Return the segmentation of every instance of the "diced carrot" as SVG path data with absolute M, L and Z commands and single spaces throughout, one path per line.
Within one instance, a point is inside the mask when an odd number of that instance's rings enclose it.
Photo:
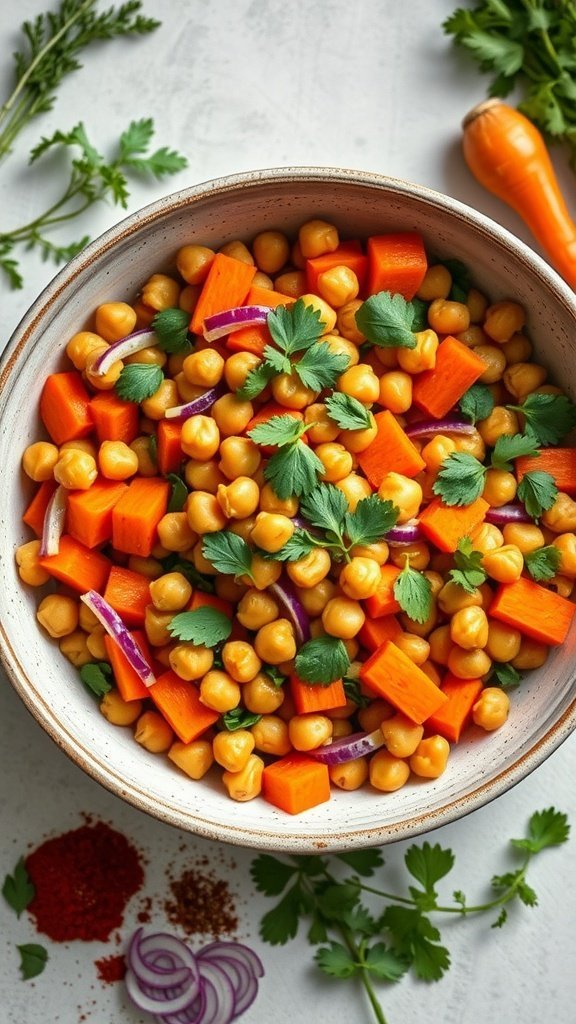
M 63 534 L 60 539 L 58 554 L 40 557 L 39 564 L 54 578 L 67 585 L 76 591 L 83 593 L 89 590 L 94 590 L 103 594 L 111 567 L 111 561 L 100 552 L 92 550 L 67 534 Z
M 156 434 L 157 442 L 156 452 L 158 469 L 164 475 L 178 472 L 181 466 L 184 455 L 181 446 L 181 440 L 182 424 L 170 420 L 164 419 L 159 421 Z
M 394 595 L 394 585 L 401 571 L 402 570 L 388 563 L 380 567 L 380 581 L 377 592 L 363 602 L 367 613 L 370 618 L 379 620 L 385 616 L 389 616 L 400 610 L 400 606 Z M 384 639 L 394 639 L 391 635 Z
M 373 652 L 387 640 L 395 641 L 403 634 L 403 630 L 394 614 L 389 613 L 377 618 L 372 618 L 367 616 L 363 625 L 358 634 L 358 639 L 362 646 L 371 652 Z
M 446 703 L 426 720 L 425 725 L 427 730 L 439 733 L 451 742 L 458 742 L 464 728 L 470 720 L 473 706 L 483 688 L 483 683 L 481 679 L 459 679 L 448 672 L 442 683 L 441 690 L 448 698 Z
M 437 419 L 443 418 L 486 370 L 486 363 L 470 348 L 454 337 L 448 335 L 438 347 L 435 367 L 419 374 L 414 378 L 413 389 L 413 403 L 428 415 Z
M 66 527 L 70 535 L 88 547 L 93 548 L 108 542 L 112 535 L 112 510 L 127 489 L 127 484 L 121 481 L 114 481 L 99 477 L 88 490 L 72 491 L 68 494 Z
M 409 300 L 413 298 L 421 285 L 427 269 L 427 259 L 422 238 L 417 232 L 401 232 L 370 237 L 367 242 L 368 266 L 367 295 L 371 295 L 383 291 L 399 293 Z
M 338 679 L 327 685 L 308 685 L 294 673 L 290 677 L 290 691 L 298 714 L 317 712 L 344 707 L 347 700 L 342 680 Z
M 514 583 L 500 585 L 488 609 L 489 615 L 517 629 L 522 633 L 541 643 L 553 646 L 562 644 L 566 638 L 576 609 L 576 605 L 565 598 L 526 578 L 522 577 Z
M 291 306 L 295 301 L 293 297 L 285 295 L 272 289 L 268 289 L 252 285 L 245 300 L 245 305 L 260 305 L 274 309 L 280 306 Z
M 363 665 L 360 671 L 360 678 L 365 687 L 378 696 L 388 701 L 415 723 L 421 724 L 442 707 L 448 701 L 447 697 L 418 666 L 391 641 L 387 641 L 377 649 Z
M 89 396 L 79 373 L 75 371 L 52 374 L 46 378 L 40 398 L 40 414 L 45 427 L 53 441 L 59 445 L 71 440 L 85 438 L 92 431 L 93 427 Z
M 318 294 L 318 279 L 321 274 L 338 266 L 345 266 L 356 274 L 360 287 L 360 294 L 364 289 L 368 266 L 368 259 L 362 250 L 361 244 L 357 241 L 344 242 L 334 251 L 306 260 L 306 274 L 308 291 L 313 294 Z
M 217 253 L 211 265 L 194 309 L 190 325 L 190 331 L 195 334 L 202 334 L 205 318 L 222 311 L 244 305 L 253 278 L 256 272 L 256 267 L 230 257 L 221 253 Z
M 419 521 L 420 527 L 426 538 L 437 546 L 442 552 L 453 552 L 457 550 L 458 542 L 484 520 L 489 507 L 489 503 L 480 497 L 469 505 L 461 506 L 447 506 L 438 498 L 434 499 L 419 515 Z
M 378 432 L 371 444 L 358 455 L 358 461 L 366 477 L 374 488 L 378 488 L 386 475 L 392 471 L 413 478 L 425 468 L 425 462 L 392 413 L 387 409 L 374 416 Z
M 129 444 L 138 436 L 139 428 L 139 403 L 125 401 L 119 398 L 113 391 L 100 391 L 90 400 L 90 408 L 96 434 L 100 444 L 106 440 L 119 441 Z
M 201 703 L 198 690 L 194 683 L 183 680 L 170 669 L 157 678 L 156 682 L 148 688 L 148 694 L 153 700 L 157 708 L 168 722 L 182 743 L 189 743 L 200 736 L 218 720 L 220 714 Z
M 266 324 L 262 324 L 251 327 L 244 327 L 228 335 L 226 342 L 226 348 L 231 352 L 249 352 L 259 357 L 263 355 L 264 349 L 267 345 L 272 344 L 272 338 L 269 330 Z
M 328 767 L 305 754 L 296 752 L 290 754 L 271 763 L 264 768 L 262 779 L 262 794 L 267 801 L 290 814 L 297 814 L 330 800 L 330 784 Z
M 113 510 L 112 519 L 112 536 L 113 546 L 116 550 L 146 557 L 150 554 L 157 540 L 157 525 L 166 512 L 171 485 L 165 480 L 155 477 L 138 477 L 133 479 Z
M 515 461 L 515 470 L 517 479 L 519 484 L 526 472 L 543 471 L 549 473 L 554 479 L 559 491 L 572 495 L 576 495 L 576 448 L 549 447 L 541 450 L 539 456 L 526 456 L 518 457 Z
M 188 610 L 193 611 L 202 607 L 211 607 L 220 612 L 232 620 L 234 611 L 232 603 L 213 594 L 207 593 L 200 590 L 195 590 L 188 606 Z
M 146 607 L 151 603 L 149 579 L 141 574 L 124 567 L 113 565 L 111 570 L 103 597 L 120 616 L 128 626 L 144 626 Z
M 43 482 L 39 485 L 22 518 L 24 523 L 30 527 L 39 538 L 42 536 L 44 520 L 47 508 L 51 498 L 58 485 L 56 481 L 52 480 L 48 480 Z
M 110 662 L 117 687 L 123 700 L 128 701 L 140 699 L 147 699 L 149 695 L 149 690 L 130 664 L 119 645 L 106 633 L 104 639 L 107 654 Z M 146 635 L 143 631 L 135 631 L 131 634 L 147 663 L 152 664 L 153 659 L 148 643 Z

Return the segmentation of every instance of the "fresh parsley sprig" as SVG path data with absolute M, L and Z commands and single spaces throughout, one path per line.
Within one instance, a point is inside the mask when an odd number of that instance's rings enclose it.
M 517 488 L 517 496 L 523 504 L 528 515 L 537 521 L 543 512 L 551 508 L 558 495 L 558 490 L 554 479 L 551 474 L 544 471 L 530 471 L 525 473 Z
M 169 354 L 180 353 L 185 351 L 191 347 L 189 331 L 190 314 L 178 308 L 168 308 L 157 313 L 152 320 L 151 326 L 156 334 L 157 340 L 156 344 L 159 349 Z
M 204 556 L 215 568 L 219 572 L 237 577 L 247 575 L 253 582 L 252 565 L 252 551 L 244 539 L 230 531 L 218 531 L 204 536 L 202 551 Z
M 421 624 L 427 621 L 431 613 L 433 605 L 432 588 L 430 580 L 421 572 L 410 567 L 409 557 L 406 557 L 404 566 L 394 583 L 394 595 L 403 612 L 412 620 Z
M 168 631 L 172 637 L 196 645 L 212 648 L 227 640 L 232 630 L 232 623 L 229 617 L 222 612 L 209 606 L 204 606 L 194 610 L 180 612 L 173 617 L 168 626 Z
M 559 569 L 561 560 L 561 551 L 553 545 L 547 545 L 533 551 L 524 553 L 524 565 L 532 578 L 537 582 L 546 582 L 553 578 L 557 573 Z
M 343 677 L 350 665 L 350 659 L 344 642 L 336 637 L 325 635 L 316 638 L 304 643 L 296 655 L 295 668 L 297 675 L 305 682 L 311 684 L 328 685 L 334 681 Z
M 160 366 L 155 364 L 139 363 L 131 363 L 123 366 L 115 386 L 116 394 L 123 400 L 139 403 L 144 401 L 158 391 L 164 379 L 164 375 Z
M 370 344 L 379 347 L 403 347 L 411 349 L 415 348 L 417 343 L 415 331 L 422 328 L 418 322 L 420 311 L 419 307 L 405 299 L 401 294 L 382 291 L 365 300 L 354 315 L 358 328 Z
M 385 863 L 379 849 L 354 851 L 326 857 L 294 856 L 279 858 L 271 854 L 260 854 L 251 864 L 251 875 L 258 892 L 281 899 L 261 918 L 260 935 L 269 944 L 281 946 L 297 936 L 301 924 L 307 923 L 307 940 L 315 949 L 314 962 L 326 976 L 339 979 L 358 979 L 363 986 L 376 1024 L 385 1024 L 385 1016 L 373 984 L 379 981 L 398 982 L 410 969 L 420 980 L 438 981 L 450 967 L 450 951 L 442 944 L 440 931 L 432 919 L 431 914 L 456 915 L 463 919 L 481 914 L 498 912 L 492 927 L 502 927 L 507 919 L 507 907 L 517 902 L 533 908 L 537 902 L 536 894 L 525 878 L 532 859 L 546 849 L 565 843 L 570 835 L 566 815 L 551 808 L 532 814 L 524 838 L 511 840 L 512 849 L 523 856 L 517 868 L 491 877 L 494 899 L 472 905 L 461 890 L 454 891 L 452 904 L 441 903 L 437 886 L 454 868 L 455 859 L 452 851 L 428 842 L 408 847 L 403 861 L 412 881 L 401 895 L 376 886 L 372 879 Z M 384 902 L 384 910 L 378 915 L 361 902 L 363 892 Z
M 486 581 L 487 574 L 482 567 L 483 552 L 474 550 L 472 540 L 468 537 L 462 537 L 459 542 L 454 557 L 455 568 L 450 570 L 449 574 L 450 580 L 458 585 L 468 593 L 472 593 Z
M 525 420 L 525 432 L 536 438 L 539 446 L 544 447 L 558 444 L 576 425 L 576 405 L 564 395 L 559 395 L 543 393 L 532 393 L 519 405 L 508 405 L 507 408 L 522 414 Z
M 452 452 L 442 463 L 432 490 L 449 506 L 469 505 L 480 496 L 484 488 L 486 474 L 489 468 L 510 472 L 514 469 L 514 460 L 522 455 L 539 456 L 537 441 L 532 435 L 500 435 L 490 456 L 489 465 L 484 465 L 475 457 L 465 452 Z
M 324 400 L 329 415 L 342 430 L 356 430 L 369 429 L 373 423 L 373 417 L 368 408 L 354 397 L 340 392 L 335 392 Z
M 256 443 L 268 446 L 272 445 L 280 449 L 267 462 L 264 471 L 265 478 L 271 485 L 278 497 L 283 500 L 293 496 L 300 497 L 309 494 L 317 486 L 319 477 L 324 471 L 323 463 L 307 444 L 301 439 L 310 425 L 303 422 L 288 414 L 274 416 L 250 430 L 247 435 Z
M 492 394 L 486 385 L 480 383 L 476 383 L 469 388 L 464 394 L 460 400 L 459 405 L 460 412 L 474 424 L 479 420 L 487 418 L 493 411 L 495 402 Z

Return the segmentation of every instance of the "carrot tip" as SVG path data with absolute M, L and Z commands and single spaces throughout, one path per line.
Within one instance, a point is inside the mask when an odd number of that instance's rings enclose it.
M 462 121 L 462 128 L 464 129 L 473 121 L 487 110 L 492 109 L 493 107 L 502 105 L 502 101 L 495 97 L 494 97 L 481 102 L 473 107 L 464 117 Z

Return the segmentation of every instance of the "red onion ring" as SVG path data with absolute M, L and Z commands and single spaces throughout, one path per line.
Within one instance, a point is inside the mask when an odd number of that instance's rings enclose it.
M 258 978 L 262 977 L 264 973 L 262 962 L 255 952 L 245 945 L 239 943 L 218 941 L 210 944 L 201 951 L 198 957 L 200 961 L 209 960 L 218 964 L 229 976 L 235 991 L 236 1016 L 241 1015 L 253 1002 L 256 997 L 258 989 Z
M 198 959 L 198 968 L 201 979 L 201 995 L 182 1012 L 162 1011 L 157 1018 L 164 1024 L 229 1024 L 236 1017 L 235 996 L 234 989 L 230 979 L 218 964 Z
M 310 628 L 308 616 L 290 584 L 284 581 L 269 584 L 268 590 L 280 603 L 290 621 L 291 621 L 294 628 L 297 642 L 301 645 L 310 639 Z
M 390 529 L 384 538 L 386 542 L 395 545 L 411 544 L 423 539 L 423 535 L 420 528 L 419 523 L 408 523 L 396 526 Z
M 403 428 L 405 433 L 409 438 L 414 439 L 422 438 L 439 434 L 448 434 L 455 433 L 468 435 L 476 433 L 474 425 L 462 420 L 455 419 L 453 420 L 445 419 L 443 420 L 426 420 L 407 425 Z
M 526 511 L 523 505 L 519 504 L 510 504 L 497 507 L 490 507 L 487 512 L 485 518 L 486 522 L 496 525 L 505 525 L 509 523 L 517 523 L 532 522 L 531 518 Z
M 356 733 L 336 740 L 328 744 L 308 752 L 310 756 L 323 763 L 329 765 L 341 764 L 371 753 L 383 746 L 385 742 L 381 729 L 380 728 L 370 733 Z
M 125 977 L 125 982 L 128 994 L 135 1005 L 140 1009 L 153 1014 L 161 1014 L 163 1020 L 165 1014 L 172 1014 L 180 1012 L 198 1000 L 199 988 L 197 984 L 187 985 L 181 992 L 173 986 L 165 987 L 159 984 L 155 986 L 145 986 L 138 980 L 132 969 L 128 968 Z
M 93 590 L 81 595 L 80 600 L 92 611 L 106 631 L 120 648 L 132 667 L 144 684 L 148 687 L 152 686 L 156 680 L 151 668 L 120 617 L 104 599 L 100 594 Z
M 226 393 L 227 389 L 223 383 L 221 383 L 208 390 L 204 394 L 193 400 L 184 404 L 170 408 L 165 411 L 165 419 L 173 419 L 184 420 L 194 415 L 198 415 L 208 412 L 212 407 L 216 400 Z
M 204 318 L 203 334 L 205 339 L 211 342 L 242 328 L 265 324 L 271 311 L 270 307 L 258 305 L 237 307 L 220 312 Z
M 64 529 L 67 504 L 67 490 L 60 484 L 52 495 L 48 503 L 44 517 L 41 543 L 39 552 L 40 556 L 50 556 L 58 554 L 60 539 Z
M 138 330 L 118 341 L 111 344 L 96 360 L 92 368 L 92 373 L 98 376 L 104 376 L 114 363 L 157 343 L 157 337 L 153 330 L 147 328 Z
M 177 988 L 185 982 L 195 983 L 199 992 L 199 973 L 194 955 L 188 947 L 178 939 L 168 934 L 156 933 L 143 938 L 143 929 L 139 928 L 135 933 L 128 948 L 127 959 L 130 968 L 140 983 L 156 988 L 172 986 Z

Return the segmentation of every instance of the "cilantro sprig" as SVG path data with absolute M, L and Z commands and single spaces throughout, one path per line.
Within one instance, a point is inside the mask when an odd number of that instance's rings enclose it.
M 181 353 L 190 348 L 189 331 L 190 314 L 179 308 L 168 308 L 157 313 L 152 320 L 151 326 L 155 333 L 157 338 L 156 344 L 159 349 L 169 354 Z
M 268 944 L 283 945 L 297 936 L 301 925 L 306 925 L 308 942 L 315 948 L 314 961 L 321 972 L 331 978 L 360 980 L 376 1022 L 384 1024 L 385 1017 L 374 986 L 378 981 L 398 982 L 409 971 L 424 981 L 439 981 L 450 967 L 450 954 L 432 915 L 455 915 L 463 919 L 482 914 L 497 914 L 492 927 L 502 927 L 507 919 L 507 907 L 517 902 L 533 908 L 538 900 L 535 892 L 525 879 L 532 860 L 544 850 L 566 843 L 570 832 L 566 815 L 552 808 L 532 814 L 523 838 L 510 840 L 512 851 L 522 859 L 517 867 L 491 877 L 494 898 L 483 903 L 469 903 L 463 890 L 455 890 L 451 904 L 442 901 L 437 886 L 454 870 L 455 858 L 451 850 L 427 841 L 410 846 L 404 856 L 404 866 L 411 879 L 405 892 L 397 893 L 381 887 L 375 877 L 385 864 L 381 849 L 361 850 L 326 857 L 294 856 L 279 858 L 271 854 L 260 854 L 251 864 L 251 875 L 258 892 L 281 899 L 261 919 L 260 936 Z M 362 901 L 363 893 L 369 894 L 372 908 L 379 899 L 384 909 L 369 909 Z
M 250 430 L 247 435 L 257 444 L 272 445 L 280 449 L 268 461 L 264 470 L 265 479 L 270 483 L 274 491 L 282 501 L 293 496 L 301 497 L 310 493 L 317 486 L 319 477 L 324 471 L 323 463 L 302 438 L 309 425 L 287 414 L 274 416 Z
M 399 294 L 383 291 L 369 297 L 362 303 L 355 315 L 356 324 L 369 343 L 378 347 L 401 347 L 412 349 L 416 347 L 417 341 L 415 331 L 420 329 L 420 324 L 416 322 L 420 312 L 419 308 Z
M 116 394 L 123 400 L 140 403 L 155 394 L 164 379 L 164 375 L 160 366 L 154 364 L 132 363 L 125 365 L 122 369 L 115 386 Z
M 202 550 L 204 556 L 215 568 L 219 572 L 237 577 L 245 575 L 253 580 L 252 569 L 252 551 L 244 539 L 230 531 L 220 531 L 205 535 Z
M 343 677 L 350 665 L 350 659 L 344 641 L 335 637 L 326 635 L 318 637 L 307 642 L 302 646 L 296 656 L 295 663 L 296 674 L 306 683 L 313 684 L 328 685 L 332 682 Z
M 553 545 L 547 545 L 532 551 L 524 554 L 524 564 L 532 579 L 538 582 L 545 582 L 553 578 L 557 573 L 559 569 L 561 560 L 561 551 Z
M 433 605 L 432 586 L 430 580 L 421 572 L 412 568 L 409 563 L 410 558 L 406 557 L 404 566 L 394 583 L 394 595 L 401 608 L 410 619 L 421 624 L 427 621 L 431 613 Z
M 461 413 L 474 424 L 479 420 L 487 418 L 493 411 L 495 402 L 492 394 L 486 385 L 479 383 L 474 383 L 464 394 L 459 402 L 459 408 Z
M 340 392 L 335 392 L 324 400 L 330 418 L 334 420 L 341 429 L 348 430 L 368 429 L 372 426 L 373 418 L 369 410 L 356 398 Z
M 182 641 L 210 648 L 215 647 L 229 638 L 232 628 L 232 623 L 228 616 L 216 609 L 205 605 L 194 610 L 181 612 L 175 615 L 169 624 L 168 629 L 171 636 Z
M 449 574 L 450 580 L 458 585 L 468 593 L 472 593 L 486 581 L 487 574 L 482 567 L 483 552 L 474 550 L 472 540 L 468 537 L 462 537 L 459 542 L 454 557 L 455 568 L 450 570 Z
M 536 438 L 539 446 L 544 447 L 557 444 L 576 426 L 576 405 L 563 395 L 532 393 L 519 405 L 508 405 L 507 407 L 522 414 L 525 420 L 525 432 Z
M 6 902 L 19 918 L 24 910 L 26 909 L 33 899 L 35 894 L 35 888 L 31 880 L 25 865 L 24 859 L 20 858 L 15 867 L 12 875 L 7 874 L 2 885 L 2 894 Z

